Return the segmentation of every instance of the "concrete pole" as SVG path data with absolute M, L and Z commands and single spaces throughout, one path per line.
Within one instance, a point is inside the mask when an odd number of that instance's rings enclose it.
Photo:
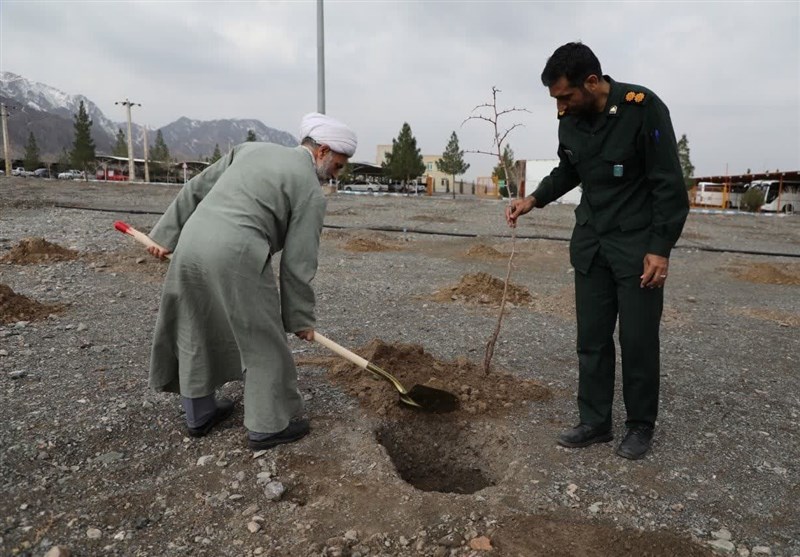
M 150 183 L 149 170 L 149 157 L 147 133 L 147 127 L 143 125 L 144 161 L 144 178 L 145 182 Z
M 6 106 L 4 103 L 0 103 L 0 118 L 2 122 L 3 144 L 4 148 L 5 170 L 6 176 L 11 176 L 12 172 L 10 156 L 9 141 L 7 122 L 8 114 Z
M 129 183 L 135 182 L 135 166 L 133 148 L 131 114 L 131 103 L 126 100 L 127 122 L 128 155 L 129 163 Z
M 317 112 L 325 114 L 325 74 L 324 51 L 324 25 L 323 0 L 317 0 L 317 46 L 318 72 L 318 97 Z
M 141 104 L 131 102 L 126 97 L 125 101 L 119 101 L 114 104 L 120 104 L 126 107 L 127 116 L 128 146 L 129 172 L 129 183 L 135 181 L 135 167 L 133 145 L 132 134 L 131 111 L 132 106 L 141 106 Z

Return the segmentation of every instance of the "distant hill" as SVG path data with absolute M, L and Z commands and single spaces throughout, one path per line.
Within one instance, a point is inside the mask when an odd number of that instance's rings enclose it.
M 83 95 L 70 95 L 48 85 L 32 81 L 11 72 L 0 72 L 0 100 L 10 108 L 8 122 L 10 147 L 13 158 L 22 158 L 30 132 L 34 133 L 42 158 L 46 161 L 55 162 L 62 153 L 71 149 L 74 136 L 73 120 L 82 99 L 93 123 L 92 134 L 98 153 L 110 154 L 118 128 L 127 133 L 127 122 L 121 123 L 110 120 L 93 102 Z M 249 129 L 253 129 L 258 140 L 293 146 L 298 145 L 298 140 L 287 132 L 268 127 L 257 119 L 227 119 L 203 121 L 182 117 L 160 129 L 171 154 L 176 158 L 200 160 L 211 155 L 217 143 L 223 152 L 230 146 L 243 142 Z M 132 133 L 137 158 L 143 156 L 142 142 L 142 127 L 134 124 Z M 155 141 L 157 130 L 149 129 L 148 142 L 152 148 Z

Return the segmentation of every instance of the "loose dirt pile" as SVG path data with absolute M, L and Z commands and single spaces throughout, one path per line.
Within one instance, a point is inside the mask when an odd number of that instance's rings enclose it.
M 493 371 L 487 376 L 481 366 L 462 357 L 450 362 L 437 360 L 420 346 L 413 344 L 386 344 L 377 338 L 355 352 L 395 376 L 406 389 L 410 390 L 415 385 L 425 385 L 456 394 L 460 400 L 459 409 L 451 415 L 475 414 L 494 416 L 504 414 L 528 401 L 540 401 L 549 399 L 552 395 L 550 389 L 534 381 L 522 379 L 500 371 Z M 340 385 L 348 392 L 358 398 L 362 406 L 383 416 L 392 416 L 413 411 L 398 404 L 398 393 L 388 381 L 376 378 L 369 372 L 338 358 L 314 358 L 306 361 L 300 358 L 298 364 L 325 365 L 333 382 Z
M 77 259 L 78 255 L 76 251 L 65 248 L 47 241 L 43 238 L 37 238 L 33 237 L 23 239 L 4 256 L 0 259 L 0 263 L 6 263 L 22 265 L 73 260 Z
M 800 285 L 800 265 L 788 263 L 784 264 L 754 263 L 731 269 L 734 276 L 740 280 L 761 284 L 767 284 L 790 285 L 796 286 Z
M 492 247 L 484 244 L 477 244 L 470 247 L 466 253 L 468 257 L 497 259 L 506 257 L 504 254 Z
M 144 280 L 148 282 L 162 282 L 169 266 L 169 262 L 160 260 L 147 254 L 143 248 L 133 247 L 121 251 L 98 254 L 94 254 L 84 257 L 89 262 L 89 266 L 98 272 L 119 273 L 136 273 L 143 276 Z
M 371 237 L 359 236 L 349 239 L 343 246 L 345 250 L 356 252 L 378 252 L 398 250 L 402 248 L 391 243 L 391 240 L 386 240 L 379 235 L 376 235 Z
M 470 304 L 480 304 L 499 305 L 503 299 L 504 281 L 485 273 L 480 273 L 463 275 L 458 285 L 443 289 L 434 294 L 432 298 L 436 301 L 444 302 L 455 301 Z M 509 283 L 505 302 L 515 305 L 526 305 L 531 303 L 533 298 L 527 288 Z
M 763 321 L 772 322 L 784 327 L 791 327 L 796 328 L 800 327 L 800 314 L 759 308 L 738 308 L 731 313 L 745 316 Z
M 62 310 L 64 306 L 60 305 L 48 305 L 37 302 L 23 295 L 17 294 L 7 285 L 0 284 L 0 324 L 13 323 L 19 321 L 32 321 L 44 319 L 51 313 L 56 313 Z

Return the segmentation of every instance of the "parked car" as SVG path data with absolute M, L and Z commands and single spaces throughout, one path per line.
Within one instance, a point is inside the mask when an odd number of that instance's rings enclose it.
M 57 175 L 58 179 L 83 179 L 84 175 L 83 171 L 73 170 L 67 170 L 69 171 L 62 172 Z
M 22 176 L 26 175 L 26 170 L 22 167 L 17 167 L 12 169 L 12 175 L 15 176 Z
M 376 183 L 350 183 L 348 184 L 342 185 L 340 189 L 345 191 L 364 192 L 372 193 L 381 192 L 387 192 L 387 186 L 382 184 Z
M 32 172 L 34 177 L 45 178 L 51 178 L 50 173 L 48 169 L 46 168 L 39 168 Z

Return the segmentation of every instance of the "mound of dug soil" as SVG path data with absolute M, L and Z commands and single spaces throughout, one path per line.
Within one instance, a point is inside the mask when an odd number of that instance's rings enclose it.
M 7 285 L 0 284 L 0 323 L 12 323 L 18 321 L 33 321 L 46 318 L 49 314 L 58 312 L 63 310 L 64 306 L 60 305 L 48 305 L 37 302 L 23 295 L 17 294 Z
M 49 242 L 42 238 L 24 238 L 4 256 L 0 258 L 0 262 L 22 265 L 73 260 L 78 257 L 78 253 L 74 251 Z
M 462 357 L 450 362 L 437 360 L 420 346 L 412 344 L 386 344 L 377 338 L 367 345 L 356 350 L 356 353 L 395 376 L 408 391 L 415 385 L 424 385 L 447 391 L 457 395 L 460 401 L 459 409 L 454 414 L 475 414 L 494 416 L 506 413 L 526 401 L 540 401 L 549 399 L 552 395 L 550 389 L 535 381 L 518 378 L 505 372 L 493 371 L 488 375 L 484 374 L 483 367 Z M 334 357 L 327 360 L 329 376 L 334 382 L 359 399 L 362 406 L 382 415 L 393 415 L 410 410 L 398 404 L 398 393 L 388 381 L 376 378 L 369 372 L 339 358 Z M 324 360 L 315 358 L 307 362 L 299 358 L 298 364 L 321 365 Z
M 470 257 L 483 258 L 502 258 L 506 256 L 501 252 L 490 246 L 483 244 L 477 244 L 470 247 L 466 254 L 466 255 Z
M 349 239 L 344 246 L 344 249 L 355 252 L 380 252 L 401 249 L 396 246 L 375 239 L 360 237 Z
M 504 285 L 504 281 L 485 273 L 465 274 L 458 285 L 443 289 L 434 294 L 433 299 L 440 302 L 455 301 L 471 304 L 484 304 L 499 305 L 502 300 Z M 509 283 L 506 301 L 515 305 L 531 304 L 533 298 L 527 288 Z
M 409 218 L 410 220 L 433 223 L 454 223 L 459 221 L 448 217 L 440 216 L 420 215 L 416 215 Z
M 800 265 L 796 264 L 784 264 L 755 263 L 733 269 L 732 271 L 735 277 L 741 280 L 761 284 L 795 285 L 796 286 L 800 285 Z

